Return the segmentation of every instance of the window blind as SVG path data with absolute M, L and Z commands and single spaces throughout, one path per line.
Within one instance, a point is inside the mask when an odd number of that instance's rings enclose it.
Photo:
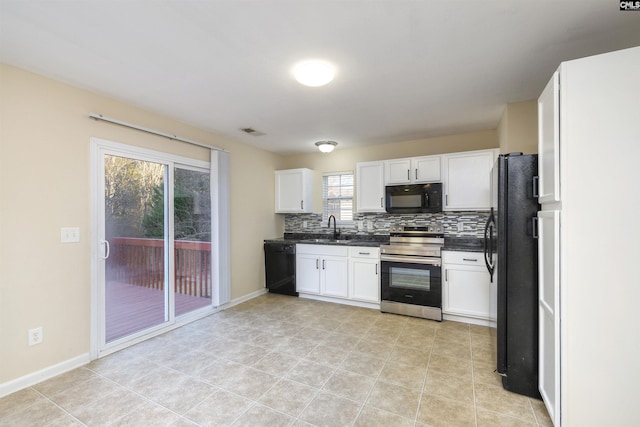
M 339 221 L 353 221 L 353 215 L 354 176 L 352 172 L 337 172 L 323 175 L 323 213 L 325 219 L 332 215 Z

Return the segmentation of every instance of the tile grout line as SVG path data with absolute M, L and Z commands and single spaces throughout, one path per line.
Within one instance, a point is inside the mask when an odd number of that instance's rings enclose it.
M 431 357 L 433 353 L 433 348 L 435 344 L 435 340 L 436 334 L 438 328 L 434 328 L 433 334 L 432 339 L 433 337 L 432 343 L 430 347 L 429 354 L 429 361 L 428 359 L 425 375 L 422 386 L 418 402 L 418 406 L 414 418 L 414 427 L 418 422 L 418 417 L 420 412 L 420 408 L 422 404 L 422 400 L 424 396 L 427 379 L 429 373 L 429 369 L 431 362 Z
M 86 424 L 81 421 L 66 409 L 58 404 L 43 393 L 36 389 L 32 386 L 28 387 L 30 388 L 59 409 L 69 416 L 74 420 L 81 424 L 81 425 L 86 427 Z M 27 407 L 22 410 L 29 408 L 35 404 L 35 401 L 34 404 L 30 405 Z
M 475 426 L 478 427 L 478 409 L 476 397 L 476 392 L 475 369 L 474 359 L 473 344 L 473 337 L 471 332 L 471 328 L 469 328 L 469 345 L 471 358 L 470 360 L 471 364 L 472 382 L 473 404 L 474 412 L 474 416 Z
M 367 402 L 370 397 L 374 387 L 379 380 L 381 374 L 388 363 L 394 348 L 395 348 L 399 335 L 395 339 L 394 346 L 389 354 L 385 359 L 385 361 L 380 370 L 376 376 L 372 385 L 366 396 L 363 400 L 362 404 L 356 416 L 351 424 L 352 427 L 360 416 Z M 365 333 L 360 338 L 359 343 L 364 337 Z M 375 409 L 380 409 L 379 407 Z M 384 411 L 387 412 L 389 411 Z
M 87 368 L 90 371 L 122 387 L 126 390 L 140 397 L 145 401 L 163 408 L 171 412 L 180 418 L 194 423 L 196 422 L 185 416 L 150 398 L 133 389 L 129 386 L 121 384 L 97 371 Z M 110 425 L 129 416 L 142 405 L 140 405 L 131 411 L 123 415 L 109 424 Z M 218 391 L 217 390 L 210 394 L 209 394 L 189 409 L 185 411 L 185 413 L 194 408 Z M 165 365 L 158 365 L 164 368 L 171 369 L 182 374 L 185 374 Z M 143 378 L 151 374 L 140 377 Z M 107 395 L 107 396 L 115 392 L 115 391 Z M 193 377 L 190 374 L 189 377 Z

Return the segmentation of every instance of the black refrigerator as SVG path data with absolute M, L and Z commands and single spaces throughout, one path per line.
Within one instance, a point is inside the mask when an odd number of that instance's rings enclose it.
M 497 371 L 502 377 L 503 386 L 506 390 L 540 399 L 538 388 L 538 262 L 537 213 L 540 208 L 537 198 L 538 155 L 523 155 L 519 152 L 498 156 L 492 171 L 491 213 L 485 228 L 485 261 L 493 282 L 497 280 Z

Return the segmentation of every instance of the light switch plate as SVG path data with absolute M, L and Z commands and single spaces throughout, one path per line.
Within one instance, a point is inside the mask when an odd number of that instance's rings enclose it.
M 61 230 L 61 243 L 69 243 L 80 242 L 80 227 L 62 227 Z

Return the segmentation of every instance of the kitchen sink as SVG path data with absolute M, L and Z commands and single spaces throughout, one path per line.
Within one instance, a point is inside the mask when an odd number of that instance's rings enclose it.
M 319 238 L 317 239 L 308 239 L 302 240 L 302 242 L 323 243 L 334 243 L 343 244 L 353 242 L 350 240 L 345 239 L 343 240 L 337 239 Z

